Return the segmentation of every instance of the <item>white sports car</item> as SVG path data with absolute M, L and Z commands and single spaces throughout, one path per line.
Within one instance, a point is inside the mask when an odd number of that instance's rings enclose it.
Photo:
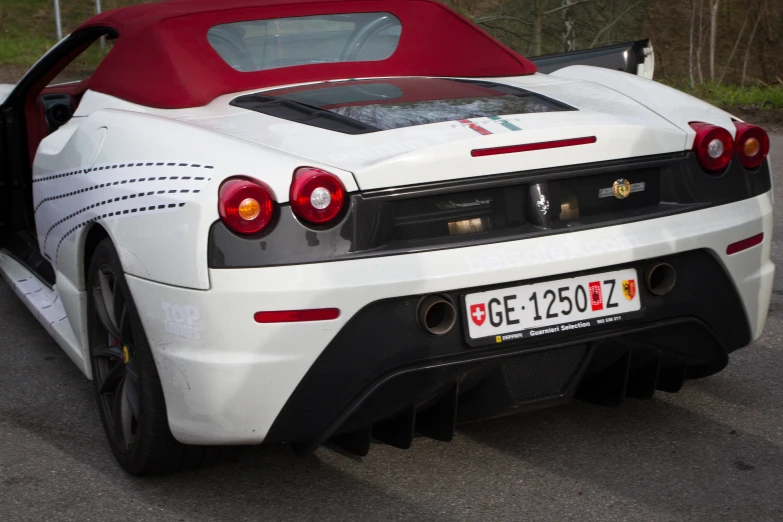
M 541 58 L 537 65 L 506 48 L 464 18 L 431 0 L 174 0 L 111 11 L 90 20 L 46 54 L 17 85 L 0 90 L 0 273 L 94 385 L 100 413 L 112 451 L 125 470 L 138 475 L 183 469 L 214 458 L 217 446 L 288 442 L 303 455 L 329 441 L 355 454 L 366 455 L 372 439 L 408 449 L 416 433 L 448 442 L 457 424 L 564 403 L 575 397 L 602 404 L 679 390 L 685 379 L 707 376 L 725 368 L 730 353 L 757 340 L 765 326 L 775 267 L 769 259 L 773 208 L 766 132 L 708 104 L 653 81 L 651 49 L 644 42 L 612 49 Z M 603 62 L 616 70 L 583 65 Z

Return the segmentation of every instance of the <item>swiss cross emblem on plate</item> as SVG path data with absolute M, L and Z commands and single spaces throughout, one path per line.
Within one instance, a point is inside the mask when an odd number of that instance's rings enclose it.
M 479 304 L 475 305 L 470 305 L 470 315 L 473 322 L 479 327 L 483 325 L 486 320 L 487 316 L 486 312 L 486 308 L 484 304 Z

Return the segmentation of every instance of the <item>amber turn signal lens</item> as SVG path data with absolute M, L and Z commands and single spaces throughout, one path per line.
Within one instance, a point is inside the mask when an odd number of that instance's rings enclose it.
M 761 149 L 761 145 L 758 139 L 754 138 L 749 138 L 744 144 L 744 154 L 749 157 L 753 157 L 757 155 Z
M 275 211 L 275 202 L 270 188 L 261 182 L 246 177 L 237 177 L 225 181 L 221 187 L 219 193 L 218 210 L 223 223 L 232 231 L 239 234 L 257 234 L 271 224 Z
M 247 221 L 251 221 L 255 219 L 259 216 L 261 211 L 261 207 L 258 201 L 252 198 L 247 198 L 241 202 L 238 208 L 238 213 L 241 218 Z
M 735 140 L 739 159 L 741 164 L 747 169 L 753 170 L 761 166 L 765 161 L 770 149 L 770 142 L 767 133 L 759 127 L 742 122 L 735 122 L 737 133 Z

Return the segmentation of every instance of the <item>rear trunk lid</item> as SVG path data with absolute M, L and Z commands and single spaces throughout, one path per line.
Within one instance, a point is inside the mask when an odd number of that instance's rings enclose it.
M 242 110 L 226 116 L 191 119 L 193 123 L 238 136 L 353 173 L 362 191 L 557 167 L 684 151 L 687 134 L 650 110 L 615 91 L 587 82 L 555 79 L 541 74 L 525 77 L 478 81 L 428 78 L 403 78 L 334 82 L 267 91 L 235 98 L 230 104 Z M 579 139 L 587 144 L 510 153 L 503 148 Z M 475 152 L 489 149 L 497 154 L 476 156 Z

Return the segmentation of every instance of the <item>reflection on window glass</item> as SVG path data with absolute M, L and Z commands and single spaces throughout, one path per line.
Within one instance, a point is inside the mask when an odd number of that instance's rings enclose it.
M 378 61 L 387 59 L 397 50 L 402 28 L 399 18 L 387 13 L 360 13 L 356 14 L 324 15 L 232 23 L 212 27 L 207 34 L 211 45 L 228 64 L 238 71 L 251 72 L 299 65 L 364 61 Z
M 423 101 L 411 103 L 392 103 L 348 106 L 331 109 L 331 112 L 350 118 L 383 130 L 387 130 L 441 122 L 533 113 L 553 112 L 552 105 L 534 96 L 524 97 L 506 95 L 494 97 Z

